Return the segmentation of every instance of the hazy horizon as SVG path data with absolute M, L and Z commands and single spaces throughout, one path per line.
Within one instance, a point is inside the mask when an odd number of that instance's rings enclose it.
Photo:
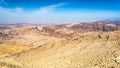
M 119 20 L 120 18 L 120 0 L 58 0 L 60 1 L 56 0 L 28 0 L 0 0 L 0 23 L 61 23 L 78 22 L 88 21 L 101 20 Z

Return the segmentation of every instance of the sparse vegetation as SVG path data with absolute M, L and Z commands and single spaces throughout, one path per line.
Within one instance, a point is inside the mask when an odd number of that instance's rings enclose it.
M 31 47 L 23 45 L 18 45 L 6 44 L 0 44 L 0 55 L 13 54 L 24 51 L 25 50 L 32 48 Z
M 120 26 L 120 25 L 119 25 L 112 23 L 104 23 L 106 22 L 100 23 L 102 22 L 96 23 L 86 23 L 68 24 L 49 26 L 43 27 L 43 29 L 38 30 L 38 26 L 31 26 L 33 27 L 27 25 L 23 26 L 8 28 L 10 29 L 4 28 L 6 29 L 2 28 L 0 31 L 0 68 L 119 68 L 120 66 L 120 34 L 118 26 Z

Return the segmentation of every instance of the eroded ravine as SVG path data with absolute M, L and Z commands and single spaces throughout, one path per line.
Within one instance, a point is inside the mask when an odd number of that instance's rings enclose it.
M 118 34 L 112 33 L 100 33 L 102 34 L 97 33 L 97 34 L 94 33 L 91 35 L 84 36 L 69 40 L 69 42 L 67 39 L 67 42 L 63 41 L 59 43 L 49 44 L 50 45 L 45 45 L 42 47 L 37 48 L 37 49 L 26 52 L 19 55 L 16 59 L 18 61 L 22 64 L 24 68 L 57 68 L 88 68 L 119 68 L 120 66 L 119 61 L 120 59 L 119 59 L 120 39 L 119 40 L 120 36 Z

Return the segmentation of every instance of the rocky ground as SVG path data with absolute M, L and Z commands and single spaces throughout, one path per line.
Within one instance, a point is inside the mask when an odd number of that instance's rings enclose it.
M 119 54 L 120 48 L 120 24 L 115 22 L 105 22 L 97 21 L 99 22 L 87 23 L 74 23 L 58 25 L 37 26 L 33 25 L 20 25 L 19 27 L 16 25 L 10 25 L 6 27 L 5 25 L 4 29 L 2 25 L 0 32 L 0 68 L 120 68 L 120 52 Z

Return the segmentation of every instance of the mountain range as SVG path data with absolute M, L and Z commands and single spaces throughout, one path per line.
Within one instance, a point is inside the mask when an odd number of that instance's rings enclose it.
M 120 48 L 120 21 L 94 21 L 92 22 L 83 22 L 77 23 L 57 24 L 50 24 L 46 25 L 38 24 L 0 24 L 0 68 L 119 68 L 120 66 L 120 52 L 119 54 Z

